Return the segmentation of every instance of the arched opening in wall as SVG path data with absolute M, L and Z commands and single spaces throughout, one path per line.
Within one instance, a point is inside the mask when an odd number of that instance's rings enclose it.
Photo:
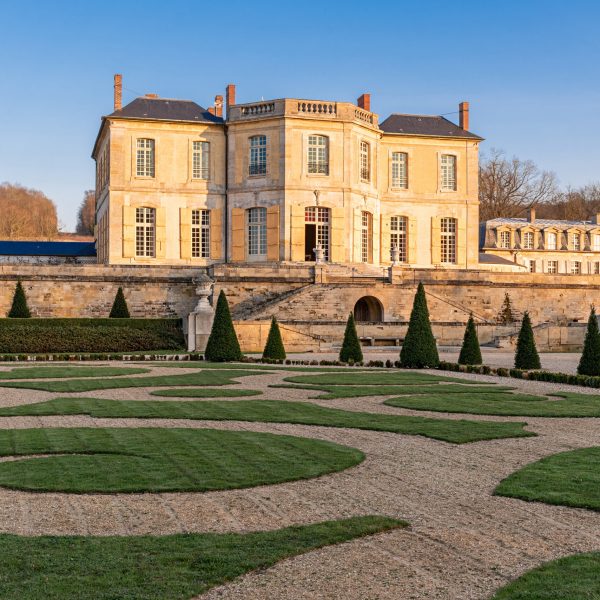
M 383 322 L 383 307 L 381 303 L 377 298 L 370 296 L 366 296 L 359 299 L 356 303 L 354 309 L 354 317 L 356 322 Z

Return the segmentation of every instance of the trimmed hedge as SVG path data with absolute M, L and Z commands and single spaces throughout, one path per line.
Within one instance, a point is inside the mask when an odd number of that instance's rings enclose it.
M 0 353 L 15 354 L 88 352 L 101 353 L 167 350 L 176 350 L 185 348 L 181 319 L 129 319 L 125 320 L 105 318 L 94 319 L 82 318 L 10 319 L 0 319 Z

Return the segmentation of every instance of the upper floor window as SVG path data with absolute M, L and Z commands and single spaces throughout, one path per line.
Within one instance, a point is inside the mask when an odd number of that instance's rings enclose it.
M 390 241 L 391 243 L 390 252 L 393 261 L 393 252 L 394 248 L 398 248 L 398 262 L 407 262 L 407 246 L 408 224 L 408 218 L 404 216 L 393 216 L 391 219 L 391 237 Z
M 265 135 L 258 135 L 250 137 L 249 175 L 265 175 L 267 172 L 267 140 Z
M 455 155 L 443 154 L 441 157 L 441 161 L 440 186 L 442 191 L 456 191 L 457 187 L 457 171 L 456 166 L 457 164 Z
M 210 146 L 209 142 L 201 141 L 193 141 L 192 154 L 192 179 L 209 179 L 209 172 Z
M 392 188 L 408 189 L 408 154 L 404 152 L 392 152 Z
M 365 141 L 360 141 L 360 176 L 361 180 L 366 181 L 370 181 L 370 144 Z
M 191 231 L 192 253 L 193 258 L 210 258 L 210 210 L 200 209 L 192 209 Z
M 372 236 L 372 214 L 363 210 L 361 217 L 361 260 L 365 263 L 371 263 L 373 259 L 372 252 L 373 239 Z
M 500 232 L 500 248 L 505 249 L 509 249 L 511 246 L 511 233 L 508 231 L 504 231 Z
M 328 139 L 326 136 L 318 135 L 309 135 L 308 140 L 308 174 L 314 174 L 329 175 L 329 148 Z
M 456 263 L 457 259 L 456 257 L 457 241 L 456 237 L 457 225 L 457 219 L 453 218 L 441 218 L 441 263 Z
M 592 234 L 592 250 L 595 251 L 600 251 L 600 234 Z
M 248 256 L 263 256 L 267 254 L 267 232 L 266 227 L 267 211 L 265 207 L 249 208 L 247 214 L 248 240 Z
M 155 257 L 156 238 L 155 234 L 156 212 L 154 208 L 141 207 L 136 209 L 136 256 L 141 257 Z
M 577 251 L 581 250 L 581 237 L 579 233 L 574 233 L 571 238 L 572 246 L 572 250 Z
M 546 245 L 548 250 L 556 250 L 557 248 L 557 234 L 552 232 L 550 232 L 546 234 L 546 238 L 547 242 Z
M 137 140 L 136 175 L 139 177 L 155 177 L 155 140 L 151 139 L 141 138 Z
M 526 249 L 533 249 L 534 247 L 534 236 L 533 232 L 525 232 L 523 235 L 523 248 Z

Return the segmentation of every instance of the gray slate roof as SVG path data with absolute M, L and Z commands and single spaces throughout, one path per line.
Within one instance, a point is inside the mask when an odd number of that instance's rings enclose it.
M 493 255 L 494 254 L 479 253 L 479 264 L 488 264 L 509 265 L 514 267 L 517 266 L 523 266 L 514 262 L 499 256 Z
M 572 221 L 564 220 L 544 219 L 536 218 L 532 224 L 527 218 L 494 218 L 496 219 L 491 219 L 486 222 L 486 227 L 495 227 L 499 225 L 508 225 L 519 226 L 532 225 L 539 228 L 551 227 L 555 227 L 559 229 L 564 228 L 575 227 L 573 226 L 591 229 L 598 227 L 599 226 L 591 221 Z
M 394 113 L 384 120 L 379 126 L 382 131 L 392 134 L 417 135 L 435 137 L 441 137 L 464 138 L 476 140 L 482 140 L 482 138 L 473 133 L 463 130 L 457 125 L 442 116 L 410 115 Z
M 222 118 L 211 114 L 204 108 L 192 101 L 186 100 L 166 99 L 160 98 L 138 97 L 118 111 L 112 113 L 107 117 L 134 119 L 194 122 L 215 123 L 224 123 Z

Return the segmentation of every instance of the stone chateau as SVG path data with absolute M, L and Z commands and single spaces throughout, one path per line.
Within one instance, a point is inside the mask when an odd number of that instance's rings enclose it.
M 226 290 L 244 351 L 262 350 L 271 316 L 277 315 L 288 350 L 318 350 L 340 342 L 348 313 L 354 311 L 365 344 L 398 345 L 404 336 L 417 282 L 425 283 L 435 333 L 440 343 L 459 343 L 470 312 L 476 317 L 482 343 L 501 343 L 515 332 L 497 325 L 496 318 L 508 292 L 517 315 L 529 309 L 541 348 L 568 347 L 580 344 L 579 324 L 586 319 L 590 304 L 599 302 L 600 226 L 593 222 L 572 223 L 527 219 L 499 219 L 480 226 L 478 206 L 478 152 L 482 138 L 469 131 L 469 104 L 460 102 L 457 124 L 441 116 L 393 114 L 382 120 L 371 109 L 370 94 L 362 94 L 356 103 L 288 98 L 238 104 L 233 84 L 207 110 L 192 101 L 167 99 L 148 94 L 122 106 L 122 77 L 114 76 L 114 111 L 102 118 L 92 155 L 96 162 L 96 265 L 75 263 L 90 262 L 90 249 L 48 250 L 49 258 L 35 259 L 36 249 L 10 246 L 0 250 L 0 281 L 23 280 L 34 314 L 42 316 L 106 316 L 118 286 L 122 286 L 135 316 L 187 315 L 205 308 L 220 289 Z M 0 285 L 0 311 L 9 305 L 13 287 Z M 17 256 L 29 252 L 33 259 Z

